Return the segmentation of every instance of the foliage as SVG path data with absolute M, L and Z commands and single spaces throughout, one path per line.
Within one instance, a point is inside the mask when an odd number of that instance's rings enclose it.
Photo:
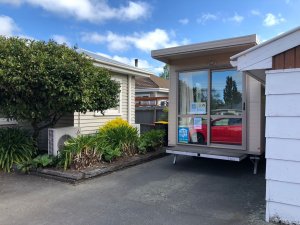
M 28 136 L 28 132 L 25 131 L 18 128 L 1 128 L 0 131 L 0 169 L 3 169 L 5 171 L 10 172 L 12 165 L 24 162 L 29 161 L 36 150 L 35 147 L 34 142 L 32 138 Z
M 33 137 L 36 139 L 41 129 L 53 126 L 64 114 L 76 112 L 99 111 L 103 112 L 105 109 L 116 107 L 118 103 L 119 83 L 110 79 L 109 71 L 94 66 L 92 61 L 84 55 L 76 52 L 75 48 L 71 49 L 65 45 L 60 45 L 51 40 L 48 42 L 24 39 L 12 37 L 9 38 L 0 36 L 0 112 L 4 117 L 29 121 L 34 129 Z
M 79 135 L 78 137 L 67 140 L 63 148 L 60 152 L 59 155 L 59 159 L 61 164 L 64 168 L 65 170 L 71 166 L 72 165 L 76 169 L 85 168 L 90 166 L 100 161 L 103 153 L 101 146 L 101 145 L 97 144 L 97 139 L 95 135 Z
M 22 163 L 18 163 L 17 165 L 18 169 L 22 171 L 23 172 L 28 172 L 30 169 L 43 168 L 51 166 L 55 166 L 57 163 L 57 158 L 53 156 L 50 156 L 46 154 L 42 155 L 39 155 L 33 159 L 30 160 Z
M 168 64 L 165 64 L 164 68 L 163 66 L 163 72 L 159 74 L 160 77 L 165 79 L 169 80 L 169 73 L 170 73 L 169 69 L 170 69 Z
M 164 107 L 162 111 L 162 113 L 159 118 L 159 121 L 166 121 L 167 123 L 168 119 L 168 107 Z
M 113 148 L 109 145 L 104 145 L 103 148 L 103 156 L 104 160 L 110 162 L 119 157 L 123 154 L 122 153 L 119 147 Z
M 142 134 L 139 140 L 138 148 L 140 152 L 144 153 L 148 151 L 152 151 L 163 145 L 165 132 L 162 130 L 151 130 Z
M 236 82 L 231 76 L 227 76 L 226 79 L 226 85 L 223 91 L 224 99 L 225 104 L 229 106 L 231 107 L 229 108 L 233 108 L 234 105 L 238 104 L 242 101 L 242 97 L 241 93 L 237 90 L 237 86 Z
M 110 146 L 111 146 L 111 149 L 119 149 L 119 151 L 126 155 L 131 156 L 137 153 L 137 146 L 138 138 L 138 133 L 137 129 L 129 125 L 127 125 L 121 124 L 123 125 L 114 126 L 105 129 L 101 129 L 98 135 L 102 142 L 107 144 L 105 145 Z
M 128 122 L 120 117 L 116 117 L 115 119 L 111 120 L 104 124 L 104 126 L 100 127 L 99 131 L 102 132 L 103 132 L 108 129 L 114 128 L 122 125 L 125 126 L 130 126 Z

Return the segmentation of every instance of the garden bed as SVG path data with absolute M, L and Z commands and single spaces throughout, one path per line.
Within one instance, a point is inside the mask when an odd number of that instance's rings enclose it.
M 30 174 L 40 176 L 57 180 L 74 184 L 81 182 L 85 180 L 100 176 L 136 165 L 155 159 L 165 156 L 165 148 L 159 148 L 161 149 L 151 152 L 149 152 L 143 155 L 136 155 L 132 157 L 122 157 L 115 161 L 110 163 L 106 163 L 102 162 L 92 167 L 87 168 L 80 170 L 74 170 L 72 169 L 66 170 L 54 168 L 40 168 L 31 170 Z

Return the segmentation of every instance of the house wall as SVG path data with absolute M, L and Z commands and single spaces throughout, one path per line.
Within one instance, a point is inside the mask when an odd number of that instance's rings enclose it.
M 266 157 L 267 161 L 266 176 L 267 187 L 266 190 L 266 221 L 278 219 L 284 222 L 300 224 L 300 153 L 299 149 L 300 143 L 300 107 L 299 103 L 300 95 L 300 69 L 287 69 L 285 70 L 274 70 L 266 72 Z
M 296 68 L 300 68 L 300 46 L 297 46 L 279 54 L 272 57 L 273 65 L 273 69 L 277 70 L 278 69 L 283 69 Z
M 117 117 L 121 117 L 126 120 L 128 120 L 128 92 L 128 77 L 130 76 L 118 74 L 113 74 L 112 77 L 121 80 L 122 82 L 121 86 L 122 86 L 121 109 L 121 115 L 95 115 L 95 112 L 88 112 L 84 114 L 82 113 L 74 113 L 74 126 L 76 127 L 80 127 L 81 133 L 84 134 L 96 133 L 100 126 L 104 125 L 107 122 Z M 134 77 L 132 77 L 131 82 L 131 115 L 131 119 L 130 123 L 135 123 L 135 81 Z

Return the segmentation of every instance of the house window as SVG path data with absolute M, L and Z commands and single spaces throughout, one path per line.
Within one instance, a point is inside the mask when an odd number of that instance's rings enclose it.
M 12 125 L 17 124 L 17 121 L 13 119 L 6 118 L 0 117 L 0 126 L 3 125 Z
M 118 106 L 114 108 L 109 109 L 104 111 L 104 116 L 108 115 L 111 116 L 115 116 L 122 115 L 122 111 L 121 107 L 122 103 L 122 91 L 123 93 L 122 89 L 123 87 L 122 80 L 117 78 L 113 78 L 111 79 L 116 81 L 120 84 L 120 88 L 119 99 Z M 99 111 L 95 111 L 95 116 L 103 116 L 101 112 Z

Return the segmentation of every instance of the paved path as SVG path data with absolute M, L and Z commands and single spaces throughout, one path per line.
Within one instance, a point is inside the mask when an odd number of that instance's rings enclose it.
M 261 166 L 258 176 L 252 175 L 252 164 L 247 160 L 241 163 L 205 159 L 179 158 L 176 166 L 171 165 L 172 158 L 169 156 L 150 162 L 76 185 L 77 186 L 33 176 L 0 173 L 0 225 L 7 225 L 123 225 L 192 225 L 196 224 L 207 225 L 263 225 L 265 202 L 265 183 L 263 170 Z

